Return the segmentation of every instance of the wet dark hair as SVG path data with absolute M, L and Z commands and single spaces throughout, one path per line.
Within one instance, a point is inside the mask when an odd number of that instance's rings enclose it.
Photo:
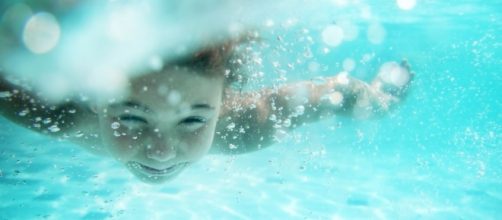
M 222 43 L 215 43 L 204 48 L 186 57 L 183 57 L 173 62 L 178 67 L 185 67 L 197 70 L 202 70 L 201 73 L 206 74 L 211 77 L 225 77 L 225 87 L 239 88 L 242 88 L 247 80 L 247 72 L 244 67 L 246 64 L 245 54 L 239 48 L 240 45 L 248 43 L 252 40 L 251 35 L 232 39 Z

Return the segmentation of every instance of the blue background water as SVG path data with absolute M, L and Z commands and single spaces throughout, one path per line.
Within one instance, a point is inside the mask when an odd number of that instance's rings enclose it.
M 343 44 L 324 54 L 319 32 L 325 24 L 307 27 L 315 43 L 309 44 L 301 41 L 305 27 L 274 32 L 269 36 L 281 35 L 293 51 L 282 62 L 298 59 L 308 46 L 314 55 L 288 74 L 288 81 L 310 78 L 321 75 L 332 75 L 340 71 L 342 61 L 348 57 L 359 61 L 364 54 L 375 54 L 375 58 L 365 64 L 358 64 L 352 75 L 369 81 L 380 64 L 390 60 L 409 59 L 416 76 L 410 95 L 402 105 L 388 116 L 379 120 L 363 121 L 335 118 L 301 128 L 291 133 L 279 143 L 263 151 L 241 156 L 208 156 L 172 182 L 159 186 L 151 186 L 139 182 L 114 161 L 93 156 L 69 143 L 35 134 L 0 118 L 0 219 L 265 219 L 499 219 L 502 211 L 502 174 L 501 111 L 502 77 L 500 70 L 502 53 L 500 37 L 502 33 L 501 16 L 497 9 L 502 7 L 498 2 L 475 1 L 451 4 L 432 1 L 420 1 L 414 10 L 406 12 L 399 10 L 392 1 L 388 3 L 371 5 L 374 13 L 379 15 L 387 34 L 384 42 L 378 46 L 368 43 L 363 30 L 368 24 L 359 22 L 361 33 L 357 39 Z M 313 61 L 321 64 L 325 70 L 314 73 L 306 71 L 308 63 Z M 265 80 L 270 83 L 278 77 L 271 72 Z

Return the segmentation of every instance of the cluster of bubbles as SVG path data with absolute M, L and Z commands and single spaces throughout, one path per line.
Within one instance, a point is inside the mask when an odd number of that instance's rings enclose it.
M 328 47 L 337 47 L 345 41 L 351 41 L 357 38 L 360 32 L 359 25 L 355 24 L 349 20 L 345 19 L 329 25 L 322 30 L 322 40 Z M 373 44 L 381 44 L 384 40 L 386 36 L 386 31 L 383 25 L 379 23 L 377 18 L 372 15 L 371 9 L 368 5 L 362 4 L 358 1 L 337 0 L 333 0 L 333 4 L 334 4 L 340 7 L 346 7 L 352 5 L 354 5 L 360 8 L 360 17 L 370 22 L 370 23 L 366 30 L 367 40 Z M 396 3 L 399 8 L 403 10 L 410 10 L 414 8 L 416 4 L 416 0 L 396 0 Z

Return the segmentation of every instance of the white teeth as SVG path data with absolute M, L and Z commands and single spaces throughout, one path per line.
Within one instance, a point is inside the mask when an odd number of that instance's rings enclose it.
M 163 169 L 158 169 L 144 165 L 140 163 L 136 162 L 131 162 L 127 164 L 132 168 L 150 174 L 159 175 L 168 174 L 176 170 L 177 167 L 185 165 L 185 163 L 173 165 L 173 166 Z
M 158 169 L 142 165 L 140 165 L 142 168 L 147 170 L 150 171 L 157 173 L 161 173 L 162 174 L 166 173 L 174 168 L 176 165 L 163 169 Z

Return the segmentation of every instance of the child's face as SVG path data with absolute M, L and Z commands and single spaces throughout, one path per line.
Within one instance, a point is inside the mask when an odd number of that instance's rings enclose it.
M 110 154 L 123 163 L 136 176 L 145 182 L 158 183 L 171 179 L 179 174 L 185 167 L 198 160 L 207 153 L 211 146 L 220 109 L 224 81 L 224 77 L 209 77 L 185 68 L 173 69 L 146 75 L 131 79 L 129 96 L 115 103 L 102 106 L 98 111 L 104 143 Z

